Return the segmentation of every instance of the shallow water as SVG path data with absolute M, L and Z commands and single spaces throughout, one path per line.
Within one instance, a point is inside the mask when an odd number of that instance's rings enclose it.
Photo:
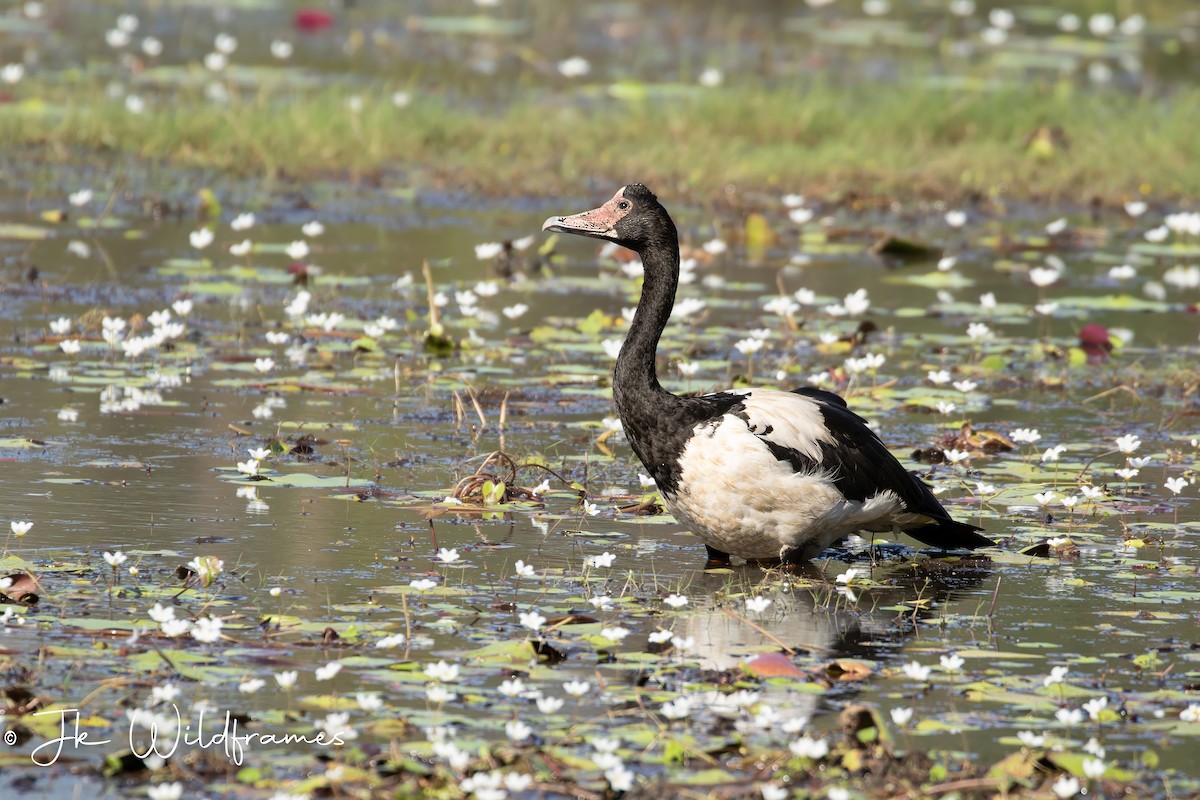
M 43 645 L 101 643 L 78 623 L 97 616 L 126 631 L 179 586 L 172 570 L 197 555 L 223 558 L 226 572 L 211 595 L 240 646 L 217 658 L 207 673 L 235 683 L 265 671 L 257 662 L 310 669 L 336 658 L 353 661 L 332 686 L 383 692 L 390 713 L 490 730 L 509 716 L 503 706 L 428 709 L 422 681 L 396 680 L 385 662 L 419 669 L 441 658 L 465 665 L 473 689 L 490 692 L 502 675 L 477 648 L 525 636 L 512 608 L 588 614 L 632 628 L 621 651 L 636 654 L 657 627 L 672 624 L 711 670 L 781 642 L 809 653 L 810 668 L 840 656 L 870 659 L 872 676 L 814 694 L 768 689 L 819 732 L 849 700 L 916 708 L 913 734 L 899 733 L 902 744 L 1000 758 L 1016 730 L 1046 728 L 1077 744 L 1095 731 L 1063 729 L 1047 710 L 1095 694 L 1130 699 L 1140 718 L 1176 717 L 1196 674 L 1194 484 L 1175 499 L 1161 482 L 1194 469 L 1191 372 L 1196 332 L 1177 292 L 1142 312 L 1064 308 L 1045 319 L 1026 316 L 1039 299 L 1091 297 L 1099 306 L 1119 294 L 1106 267 L 1129 256 L 1142 224 L 1107 218 L 1105 246 L 1060 249 L 1066 270 L 1058 284 L 1039 290 L 1027 283 L 1027 264 L 1000 258 L 981 242 L 988 232 L 1033 233 L 1050 218 L 1040 211 L 955 231 L 930 214 L 913 223 L 831 209 L 826 230 L 895 227 L 959 251 L 958 265 L 943 273 L 927 262 L 890 268 L 856 243 L 838 247 L 813 226 L 804 245 L 776 211 L 771 222 L 788 236 L 752 265 L 739 247 L 704 261 L 680 294 L 708 304 L 694 320 L 669 327 L 661 352 L 700 361 L 700 373 L 686 381 L 668 367 L 664 377 L 676 390 L 720 388 L 751 367 L 731 345 L 752 329 L 769 329 L 753 368 L 761 383 L 789 385 L 842 365 L 849 352 L 820 344 L 821 331 L 850 332 L 858 323 L 809 309 L 796 330 L 761 307 L 779 291 L 807 287 L 830 302 L 862 286 L 879 330 L 860 351 L 887 354 L 883 368 L 838 385 L 912 469 L 911 450 L 934 443 L 962 414 L 919 411 L 931 397 L 956 400 L 978 429 L 1039 428 L 1038 445 L 926 471 L 952 513 L 981 523 L 1000 544 L 992 562 L 928 585 L 902 564 L 914 551 L 891 551 L 854 602 L 835 591 L 834 574 L 871 567 L 865 554 L 845 554 L 791 579 L 740 567 L 731 575 L 699 573 L 704 549 L 665 516 L 633 517 L 614 510 L 641 498 L 637 464 L 619 433 L 597 441 L 611 412 L 604 338 L 620 339 L 622 322 L 586 334 L 576 330 L 594 310 L 618 318 L 638 286 L 590 244 L 564 240 L 543 273 L 536 265 L 540 236 L 519 257 L 520 279 L 498 278 L 495 262 L 475 258 L 475 244 L 536 233 L 549 208 L 389 206 L 369 197 L 346 202 L 304 260 L 320 267 L 310 309 L 348 317 L 331 333 L 288 318 L 282 309 L 296 295 L 284 253 L 229 254 L 231 242 L 285 243 L 302 238 L 294 213 L 265 206 L 244 235 L 220 221 L 215 242 L 199 252 L 188 243 L 193 221 L 148 222 L 120 201 L 97 232 L 75 217 L 36 242 L 7 241 L 2 374 L 5 417 L 0 505 L 6 518 L 34 520 L 32 532 L 7 546 L 43 572 L 44 596 L 23 627 L 7 627 L 6 646 L 21 654 Z M 600 513 L 585 517 L 573 492 L 552 479 L 544 505 L 510 506 L 488 515 L 443 513 L 430 524 L 427 511 L 497 448 L 521 459 L 538 454 L 561 475 L 585 486 Z M 173 348 L 132 359 L 110 352 L 89 312 L 143 318 L 185 295 L 195 303 Z M 442 311 L 448 335 L 482 340 L 441 358 L 425 352 L 426 298 L 419 265 L 426 260 L 447 296 L 489 279 L 499 291 L 477 301 L 485 319 L 465 317 L 452 298 Z M 1066 353 L 1084 320 L 1129 329 L 1134 339 L 1105 363 L 1076 365 L 1041 355 L 1046 347 Z M 601 679 L 620 687 L 633 663 L 606 663 L 568 633 L 564 661 L 532 672 L 538 680 Z M 411 648 L 379 663 L 364 651 L 302 647 L 326 625 L 369 635 L 407 630 Z M 273 456 L 262 463 L 265 480 L 247 481 L 234 467 L 251 447 L 302 433 L 317 437 L 313 457 Z M 1034 687 L 1057 664 L 1071 667 L 1071 691 L 1027 713 L 1000 688 L 1021 680 Z M 1109 491 L 1099 506 L 1039 509 L 1033 494 L 1052 486 L 1066 495 L 1081 469 Z M 1112 477 L 1114 437 L 1136 432 L 1151 460 L 1128 490 Z M 954 651 L 966 653 L 965 667 L 928 688 L 895 678 L 910 659 L 933 665 Z M 52 658 L 40 681 L 64 703 L 119 665 L 100 659 L 69 685 L 51 690 L 67 673 Z M 1103 727 L 1110 759 L 1134 759 L 1146 745 L 1144 726 L 1125 722 Z M 255 619 L 282 614 L 302 625 L 290 646 L 253 648 Z M 363 322 L 384 313 L 401 321 L 375 354 L 353 351 Z M 726 613 L 761 591 L 776 601 L 756 622 L 779 640 L 767 640 Z M 216 683 L 187 689 L 223 709 L 272 705 Z M 1163 767 L 1190 773 L 1189 738 L 1165 734 L 1154 743 Z M 676 208 L 689 249 L 719 234 L 700 213 Z M 966 395 L 922 379 L 941 365 L 980 383 Z M 289 331 L 306 353 L 302 367 L 263 339 L 267 329 Z M 67 357 L 47 324 L 65 314 L 83 353 Z M 40 206 L 9 195 L 5 218 L 38 226 Z M 1072 538 L 1046 559 L 1021 556 L 1021 548 L 1052 536 Z M 962 333 L 969 321 L 988 320 L 1002 338 L 975 345 Z M 138 575 L 108 569 L 102 551 L 129 553 Z M 677 619 L 659 598 L 676 590 L 693 600 Z M 1059 465 L 1036 465 L 1049 442 L 1070 446 Z M 619 599 L 614 611 L 596 613 L 587 599 L 605 591 Z M 515 582 L 510 576 L 518 558 L 536 567 L 540 577 Z M 131 387 L 159 395 L 137 407 L 110 407 L 135 393 Z M 974 481 L 998 487 L 980 517 Z M 610 706 L 581 699 L 571 714 L 588 718 Z M 428 575 L 440 584 L 425 599 L 407 584 Z M 586 557 L 613 553 L 612 567 L 580 570 Z M 437 548 L 457 548 L 461 561 L 447 565 L 436 560 Z M 183 593 L 181 611 L 200 616 L 194 589 Z M 517 321 L 497 313 L 518 301 L 530 307 Z M 1158 651 L 1153 670 L 1134 668 L 1131 659 Z M 1001 305 L 983 310 L 974 299 L 990 290 Z M 88 258 L 67 252 L 71 240 L 89 244 Z M 920 598 L 928 603 L 915 618 L 901 610 Z M 273 370 L 255 372 L 257 357 L 275 358 Z M 1144 263 L 1142 275 L 1159 275 L 1166 262 Z M 532 469 L 519 482 L 533 487 L 544 475 Z M 21 279 L 28 262 L 39 267 L 36 281 Z M 681 685 L 665 674 L 662 698 Z M 114 573 L 121 590 L 105 601 Z

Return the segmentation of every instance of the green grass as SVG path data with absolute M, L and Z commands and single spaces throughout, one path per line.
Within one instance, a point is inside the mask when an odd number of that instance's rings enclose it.
M 416 183 L 436 183 L 501 195 L 527 195 L 569 191 L 592 181 L 614 183 L 636 180 L 681 191 L 706 192 L 724 186 L 835 197 L 952 199 L 972 194 L 1018 198 L 1116 202 L 1139 195 L 1183 197 L 1200 195 L 1200 171 L 1186 168 L 1200 160 L 1192 110 L 1200 106 L 1200 90 L 1184 89 L 1165 99 L 1078 91 L 1063 86 L 1032 85 L 984 94 L 870 84 L 844 88 L 819 83 L 784 87 L 734 86 L 668 98 L 616 101 L 593 94 L 562 95 L 523 90 L 498 110 L 419 94 L 407 109 L 393 107 L 384 88 L 363 93 L 363 110 L 351 113 L 343 87 L 306 91 L 270 88 L 222 107 L 208 102 L 192 89 L 153 99 L 146 115 L 130 115 L 121 103 L 105 99 L 101 87 L 22 87 L 45 97 L 44 110 L 29 102 L 0 110 L 0 135 L 6 143 L 45 146 L 47 158 L 87 151 L 121 151 L 160 161 L 269 178 L 368 177 L 403 173 Z M 1067 139 L 1046 153 L 1029 146 L 1029 138 L 1042 127 L 1060 127 Z

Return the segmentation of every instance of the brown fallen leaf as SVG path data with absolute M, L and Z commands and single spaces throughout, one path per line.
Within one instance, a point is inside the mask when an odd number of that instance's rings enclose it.
M 758 655 L 743 663 L 742 667 L 745 672 L 753 677 L 766 678 L 776 677 L 795 678 L 799 679 L 806 676 L 784 653 L 772 652 Z
M 822 666 L 821 671 L 830 679 L 836 681 L 848 681 L 863 680 L 873 674 L 874 670 L 868 663 L 853 659 L 837 659 Z
M 29 606 L 35 605 L 40 600 L 37 592 L 39 585 L 33 576 L 24 572 L 14 572 L 0 579 L 0 599 L 6 602 L 17 603 Z

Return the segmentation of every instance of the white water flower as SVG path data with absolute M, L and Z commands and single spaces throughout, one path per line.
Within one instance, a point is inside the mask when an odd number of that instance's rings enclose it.
M 635 776 L 633 772 L 626 767 L 623 763 L 619 763 L 604 771 L 604 775 L 612 790 L 619 793 L 628 791 L 632 789 Z
M 536 699 L 536 704 L 539 710 L 544 714 L 548 715 L 553 714 L 560 710 L 563 706 L 565 701 L 560 698 L 544 696 Z
M 661 629 L 652 633 L 648 634 L 647 639 L 652 644 L 662 644 L 671 640 L 674 635 L 673 631 L 664 629 Z
M 952 654 L 944 655 L 939 658 L 941 667 L 948 672 L 954 672 L 959 670 L 965 662 L 963 658 L 956 653 Z
M 288 257 L 294 260 L 302 260 L 311 253 L 308 243 L 304 240 L 297 240 L 292 242 L 285 248 L 285 252 Z
M 437 558 L 442 562 L 448 564 L 458 561 L 460 557 L 457 549 L 449 548 L 440 548 L 437 554 Z
M 688 604 L 689 600 L 686 596 L 672 593 L 663 599 L 664 603 L 673 608 L 680 608 Z
M 1068 727 L 1080 724 L 1084 719 L 1085 713 L 1080 709 L 1064 708 L 1057 709 L 1055 716 L 1059 722 Z
M 715 67 L 708 67 L 701 72 L 698 78 L 698 82 L 703 86 L 709 88 L 713 88 L 720 85 L 723 80 L 723 74 L 721 70 Z
M 1170 231 L 1166 224 L 1144 232 L 1144 238 L 1151 243 L 1160 243 L 1166 240 L 1169 235 Z
M 334 661 L 317 668 L 314 672 L 315 680 L 322 681 L 329 680 L 336 676 L 342 669 L 342 663 Z
M 215 235 L 209 228 L 205 227 L 193 232 L 189 233 L 189 241 L 192 247 L 196 249 L 204 249 L 213 242 Z
M 1043 678 L 1043 682 L 1044 686 L 1048 687 L 1054 684 L 1062 683 L 1069 671 L 1069 667 L 1065 666 L 1056 666 L 1051 669 L 1050 674 Z
M 1143 201 L 1136 201 L 1129 201 L 1124 204 L 1124 210 L 1129 216 L 1135 218 L 1139 217 L 1148 210 L 1148 204 Z
M 1008 437 L 1017 443 L 1033 443 L 1042 437 L 1037 428 L 1016 428 L 1013 432 L 1008 434 Z
M 456 699 L 457 694 L 443 686 L 436 684 L 432 684 L 426 687 L 426 697 L 429 702 L 439 705 Z
M 854 292 L 849 294 L 844 297 L 842 305 L 849 315 L 858 315 L 863 313 L 869 308 L 870 304 L 866 289 L 860 288 Z
M 522 625 L 536 631 L 540 629 L 548 619 L 536 611 L 530 611 L 528 612 L 523 612 L 519 614 L 519 620 Z
M 128 45 L 131 39 L 130 33 L 118 27 L 106 30 L 105 37 L 106 43 L 111 47 L 115 49 L 119 49 Z
M 506 736 L 515 743 L 519 743 L 529 739 L 533 732 L 533 729 L 519 720 L 511 720 L 506 723 L 505 728 Z
M 986 324 L 981 322 L 973 322 L 968 325 L 967 334 L 971 341 L 980 341 L 990 339 L 994 337 L 994 333 L 990 327 Z
M 681 696 L 671 701 L 664 703 L 660 708 L 660 713 L 669 720 L 674 720 L 683 719 L 689 716 L 692 710 L 692 702 L 689 698 Z
M 676 304 L 673 309 L 671 316 L 671 320 L 681 321 L 685 320 L 706 308 L 707 304 L 704 300 L 697 298 L 682 298 Z
M 960 228 L 967 222 L 967 215 L 965 211 L 957 210 L 946 211 L 944 218 L 945 222 L 952 228 Z
M 1099 720 L 1101 713 L 1108 705 L 1108 699 L 1104 695 L 1090 700 L 1083 704 L 1083 709 L 1088 715 L 1091 720 Z
M 788 215 L 790 220 L 797 224 L 802 225 L 806 224 L 812 220 L 815 215 L 814 209 L 800 207 L 789 209 Z
M 1130 454 L 1136 451 L 1141 445 L 1141 440 L 1136 434 L 1128 434 L 1117 438 L 1115 441 L 1118 448 L 1122 453 Z
M 1066 800 L 1078 794 L 1080 788 L 1080 784 L 1077 778 L 1063 773 L 1055 782 L 1051 787 L 1055 795 L 1062 800 Z
M 23 78 L 25 74 L 25 68 L 23 64 L 19 63 L 9 63 L 0 68 L 0 78 L 4 83 L 12 85 L 20 82 Z
M 1045 450 L 1042 455 L 1041 460 L 1043 462 L 1057 462 L 1062 453 L 1066 450 L 1066 445 L 1055 445 Z
M 440 659 L 437 663 L 427 666 L 423 671 L 426 676 L 433 680 L 445 683 L 455 682 L 459 675 L 459 665 L 452 664 Z
M 764 310 L 785 318 L 789 317 L 799 310 L 799 304 L 787 296 L 783 296 L 773 298 L 764 303 Z
M 152 785 L 147 788 L 147 795 L 150 800 L 180 800 L 183 793 L 183 785 L 179 782 L 172 782 L 168 783 L 161 783 Z
M 768 782 L 759 785 L 759 790 L 763 800 L 786 800 L 790 795 L 790 791 L 785 787 L 773 782 Z
M 894 724 L 901 727 L 906 726 L 912 719 L 915 710 L 911 707 L 906 707 L 902 708 L 899 707 L 890 709 L 890 715 Z
M 590 71 L 591 67 L 590 63 L 587 59 L 580 56 L 575 56 L 562 60 L 557 63 L 558 72 L 563 76 L 569 78 L 586 76 Z
M 1025 730 L 1018 732 L 1017 737 L 1026 747 L 1033 748 L 1039 748 L 1043 746 L 1045 742 L 1045 736 L 1033 733 L 1032 731 Z
M 917 681 L 923 681 L 927 680 L 931 672 L 931 667 L 924 666 L 915 660 L 910 662 L 903 667 L 903 671 L 906 676 Z
M 81 189 L 68 195 L 68 199 L 71 205 L 79 207 L 86 205 L 91 202 L 93 195 L 92 189 Z
M 769 599 L 761 596 L 757 596 L 752 598 L 748 598 L 745 602 L 746 607 L 749 612 L 756 613 L 761 613 L 767 609 L 773 602 Z
M 165 620 L 160 623 L 160 628 L 163 635 L 169 638 L 176 638 L 186 633 L 190 629 L 191 624 L 188 620 L 176 619 L 173 618 Z
M 148 610 L 148 614 L 152 620 L 160 624 L 169 620 L 175 619 L 175 612 L 173 607 L 168 606 L 164 607 L 160 602 L 155 602 L 157 603 Z
M 590 556 L 585 559 L 584 565 L 588 568 L 599 568 L 606 569 L 611 567 L 615 560 L 616 556 L 610 552 L 605 552 L 600 555 Z
M 630 633 L 629 629 L 619 626 L 611 626 L 603 628 L 600 632 L 600 636 L 618 643 L 625 639 Z
M 151 58 L 155 58 L 163 53 L 163 44 L 161 40 L 153 36 L 146 36 L 141 41 L 140 46 L 144 54 Z
M 823 739 L 814 739 L 805 735 L 789 743 L 789 750 L 796 756 L 813 760 L 818 760 L 825 757 L 828 753 L 828 743 Z
M 956 464 L 969 458 L 971 454 L 969 451 L 962 451 L 955 449 L 948 449 L 943 451 L 943 455 L 948 462 L 952 464 Z
M 391 649 L 403 645 L 406 640 L 406 635 L 399 633 L 384 637 L 376 641 L 375 646 L 378 649 Z
M 191 630 L 191 634 L 193 638 L 202 643 L 212 643 L 217 641 L 221 635 L 221 630 L 223 623 L 220 618 L 208 617 L 197 619 L 194 626 Z
M 1030 269 L 1028 275 L 1031 282 L 1035 286 L 1040 288 L 1049 286 L 1059 279 L 1060 275 L 1058 270 L 1046 267 L 1035 267 Z

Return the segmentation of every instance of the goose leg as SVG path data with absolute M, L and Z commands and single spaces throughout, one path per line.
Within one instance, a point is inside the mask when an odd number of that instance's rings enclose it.
M 706 569 L 730 567 L 731 559 L 729 554 L 717 550 L 710 546 L 706 545 L 707 557 Z

